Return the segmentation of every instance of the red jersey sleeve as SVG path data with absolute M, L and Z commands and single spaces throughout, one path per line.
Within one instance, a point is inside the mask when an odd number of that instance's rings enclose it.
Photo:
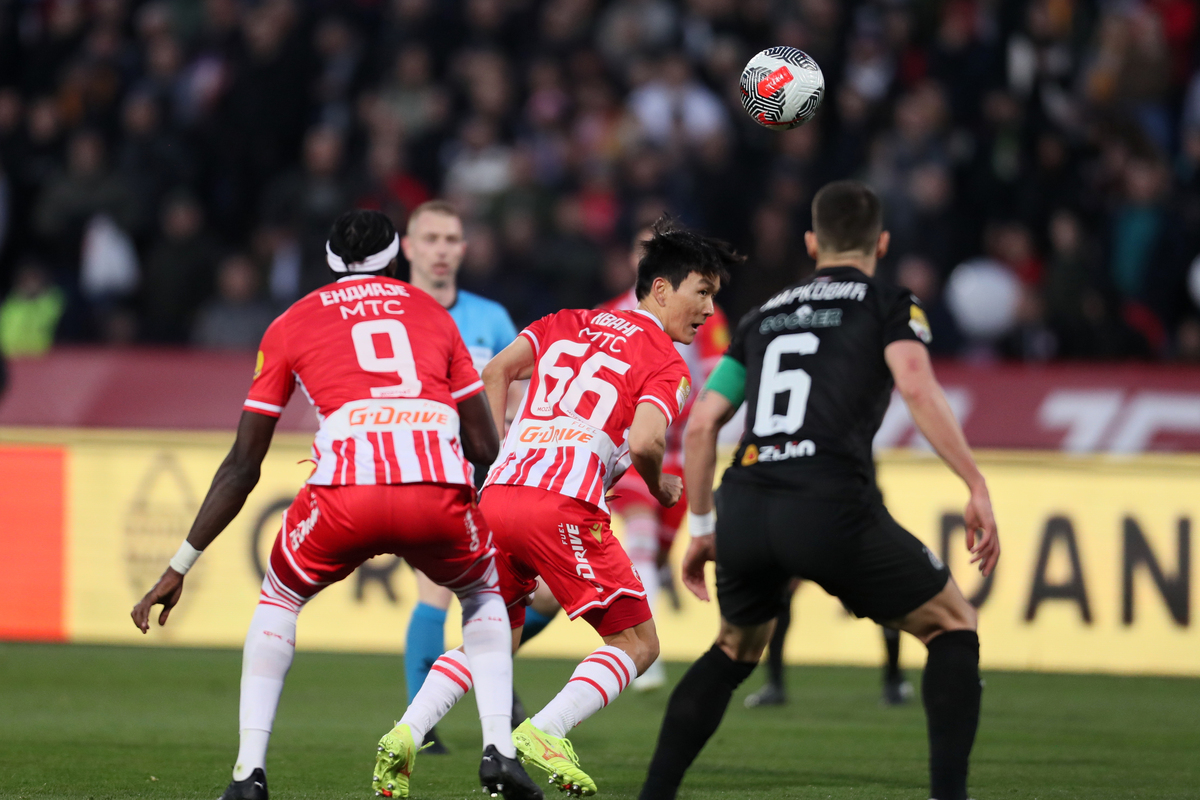
M 484 390 L 484 385 L 473 365 L 473 361 L 460 335 L 454 330 L 451 334 L 453 338 L 453 350 L 450 363 L 450 386 L 452 399 L 457 402 L 464 400 Z
M 691 391 L 690 375 L 686 364 L 682 358 L 677 357 L 669 362 L 664 368 L 651 375 L 644 385 L 636 403 L 651 403 L 660 409 L 666 417 L 669 425 L 675 421 L 685 406 Z
M 533 346 L 535 357 L 541 356 L 542 348 L 547 342 L 547 332 L 554 315 L 548 315 L 532 323 L 520 332 L 519 336 L 525 337 Z
M 271 324 L 264 335 L 256 360 L 253 382 L 243 406 L 244 410 L 279 418 L 295 388 L 295 377 L 286 348 L 286 337 L 283 330 L 283 317 L 279 317 Z

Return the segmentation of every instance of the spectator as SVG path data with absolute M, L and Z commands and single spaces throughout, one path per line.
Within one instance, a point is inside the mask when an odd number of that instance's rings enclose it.
M 139 216 L 145 218 L 152 217 L 168 190 L 178 186 L 191 184 L 194 179 L 193 160 L 183 142 L 173 134 L 163 129 L 159 106 L 152 94 L 139 92 L 128 96 L 123 109 L 121 143 L 116 162 L 120 173 L 128 180 L 135 195 L 140 202 Z
M 896 272 L 896 284 L 906 288 L 921 302 L 928 319 L 933 338 L 929 346 L 933 354 L 946 356 L 957 355 L 962 345 L 962 335 L 950 311 L 942 301 L 940 271 L 931 260 L 919 255 L 907 255 L 900 260 Z
M 191 343 L 210 349 L 237 349 L 252 350 L 257 347 L 268 327 L 277 314 L 275 307 L 261 296 L 261 277 L 253 261 L 244 254 L 236 253 L 223 258 L 217 270 L 217 297 L 201 309 L 191 333 Z
M 59 321 L 63 315 L 65 300 L 62 290 L 53 284 L 45 267 L 33 261 L 27 261 L 18 268 L 12 291 L 0 306 L 0 357 L 26 357 L 43 355 L 51 348 Z
M 512 181 L 512 149 L 500 142 L 495 123 L 485 117 L 475 115 L 463 124 L 458 139 L 448 145 L 445 160 L 446 166 L 445 193 L 470 213 L 480 211 L 489 199 L 505 191 Z
M 335 219 L 360 196 L 360 186 L 350 175 L 344 163 L 344 139 L 340 132 L 328 126 L 320 126 L 310 130 L 305 138 L 302 167 L 290 171 L 274 180 L 265 191 L 262 215 L 267 224 L 291 231 L 301 249 L 300 293 L 304 294 L 328 282 L 325 245 L 329 229 Z
M 104 141 L 97 131 L 83 129 L 70 139 L 67 171 L 48 183 L 34 209 L 34 227 L 47 250 L 55 254 L 63 265 L 72 270 L 78 270 L 80 248 L 85 228 L 95 216 L 103 214 L 127 232 L 136 232 L 140 223 L 135 195 L 126 180 L 118 174 L 109 170 L 106 162 Z
M 703 140 L 723 132 L 729 126 L 723 104 L 711 91 L 693 77 L 690 65 L 681 53 L 673 53 L 662 59 L 654 70 L 655 76 L 630 94 L 628 106 L 639 126 L 641 134 L 656 144 L 684 144 Z
M 164 205 L 161 213 L 159 238 L 151 248 L 147 261 L 141 296 L 141 312 L 144 323 L 142 337 L 144 341 L 161 344 L 181 344 L 187 341 L 197 309 L 213 290 L 213 278 L 218 256 L 217 245 L 205 229 L 203 210 L 194 197 L 184 192 L 179 192 L 170 197 Z

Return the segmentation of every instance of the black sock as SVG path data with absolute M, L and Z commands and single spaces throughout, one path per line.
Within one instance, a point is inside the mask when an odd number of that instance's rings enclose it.
M 940 634 L 929 642 L 927 662 L 922 681 L 922 692 L 927 718 L 930 751 L 931 797 L 935 800 L 966 800 L 969 757 L 979 722 L 981 687 L 979 671 L 979 641 L 975 631 L 957 630 Z
M 673 800 L 685 772 L 718 727 L 730 701 L 732 693 L 752 672 L 757 663 L 734 661 L 715 645 L 692 665 L 671 694 L 647 777 L 639 796 L 640 800 Z
M 790 604 L 776 617 L 776 624 L 769 643 L 767 664 L 768 670 L 768 682 L 782 689 L 784 685 L 784 673 L 783 652 L 787 633 L 791 623 L 791 608 Z
M 887 653 L 887 662 L 885 668 L 885 679 L 889 681 L 899 680 L 901 676 L 899 665 L 900 643 L 900 631 L 886 627 L 882 629 Z

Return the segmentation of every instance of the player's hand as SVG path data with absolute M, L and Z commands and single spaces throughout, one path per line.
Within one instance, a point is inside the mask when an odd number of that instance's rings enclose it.
M 986 577 L 991 574 L 1000 556 L 1000 543 L 989 494 L 985 486 L 973 491 L 964 511 L 964 521 L 966 529 L 966 542 L 972 557 L 970 563 L 979 563 L 980 572 Z
M 682 495 L 683 489 L 683 480 L 679 476 L 671 474 L 663 473 L 660 477 L 658 492 L 656 494 L 656 498 L 662 506 L 668 508 L 673 506 L 678 502 Z
M 152 605 L 162 605 L 163 609 L 159 615 L 158 624 L 161 626 L 165 625 L 172 609 L 180 600 L 183 588 L 184 576 L 173 569 L 168 567 L 156 584 L 131 611 L 131 616 L 136 626 L 144 633 L 148 632 L 150 625 L 149 621 Z
M 682 582 L 701 601 L 708 602 L 710 598 L 705 579 L 705 564 L 710 561 L 715 561 L 716 552 L 715 547 L 715 534 L 692 538 L 683 559 L 681 567 Z

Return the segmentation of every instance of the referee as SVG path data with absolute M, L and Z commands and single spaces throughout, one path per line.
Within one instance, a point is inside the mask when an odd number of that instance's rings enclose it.
M 921 432 L 970 491 L 965 511 L 967 545 L 984 575 L 992 573 L 1001 550 L 987 487 L 933 373 L 926 345 L 931 339 L 926 317 L 913 295 L 874 280 L 874 271 L 889 242 L 878 197 L 860 181 L 839 181 L 824 186 L 813 200 L 814 231 L 804 237 L 817 268 L 813 278 L 784 290 L 741 320 L 729 349 L 708 380 L 693 409 L 685 438 L 685 482 L 690 504 L 689 527 L 693 537 L 683 562 L 683 583 L 702 600 L 709 600 L 704 578 L 704 563 L 715 559 L 721 623 L 715 645 L 692 665 L 671 696 L 640 800 L 673 799 L 684 774 L 718 726 L 732 694 L 758 663 L 793 576 L 815 581 L 857 615 L 913 634 L 929 648 L 922 686 L 930 749 L 931 799 L 966 800 L 968 760 L 978 724 L 981 694 L 976 614 L 939 558 L 889 516 L 876 485 L 871 448 L 895 383 Z M 715 520 L 713 486 L 717 432 L 745 400 L 747 404 L 746 431 L 716 497 Z

